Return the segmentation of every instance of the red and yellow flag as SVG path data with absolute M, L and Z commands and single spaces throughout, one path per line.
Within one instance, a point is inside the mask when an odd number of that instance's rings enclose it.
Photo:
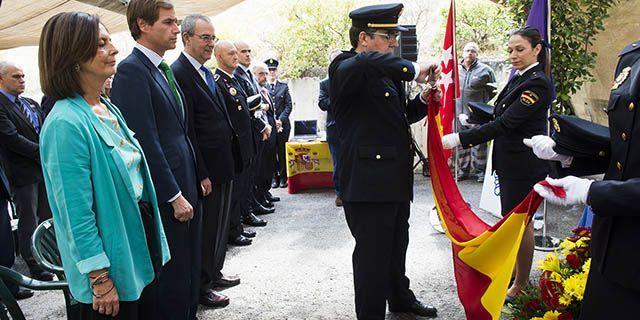
M 540 196 L 533 191 L 515 208 L 494 226 L 488 225 L 473 212 L 464 200 L 448 167 L 441 141 L 441 136 L 436 123 L 438 107 L 432 107 L 435 102 L 431 99 L 428 114 L 428 154 L 432 188 L 437 209 L 447 236 L 451 240 L 455 275 L 459 297 L 468 319 L 481 320 L 489 319 L 498 320 L 506 295 L 507 288 L 525 229 L 542 200 Z

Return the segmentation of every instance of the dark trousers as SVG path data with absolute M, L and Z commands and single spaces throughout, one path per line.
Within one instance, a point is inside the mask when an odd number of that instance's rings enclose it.
M 230 209 L 231 203 L 231 196 L 233 185 L 233 181 L 221 184 L 213 184 L 213 189 L 211 194 L 204 198 L 203 203 L 202 265 L 200 291 L 205 292 L 209 289 L 211 289 L 211 281 L 218 279 L 222 276 L 221 271 L 223 267 L 227 249 L 227 240 L 229 236 Z
M 163 267 L 159 277 L 158 288 L 158 303 L 162 319 L 195 319 L 198 304 L 201 270 L 202 211 L 199 200 L 192 204 L 194 212 L 193 219 L 187 222 L 181 222 L 175 219 L 172 206 L 168 203 L 161 203 L 159 207 L 164 229 L 171 255 L 171 260 Z
M 504 216 L 516 207 L 533 189 L 533 186 L 545 177 L 541 177 L 536 179 L 522 180 L 504 179 L 499 177 L 501 209 L 501 214 Z
M 244 230 L 241 222 L 242 218 L 248 210 L 247 206 L 248 202 L 250 186 L 249 182 L 250 176 L 250 161 L 243 163 L 243 167 L 241 172 L 234 175 L 232 193 L 231 198 L 232 196 L 230 211 L 229 239 L 235 238 L 241 235 Z
M 15 261 L 15 249 L 13 236 L 8 211 L 8 199 L 0 199 L 0 265 L 8 268 L 12 267 Z M 5 284 L 14 296 L 18 291 L 18 286 L 11 282 L 6 281 Z
M 340 181 L 338 173 L 339 167 L 338 159 L 340 155 L 339 150 L 340 152 L 340 142 L 336 130 L 335 125 L 326 128 L 327 132 L 327 141 L 332 159 L 333 165 L 333 178 L 334 188 L 337 196 L 340 196 L 340 192 L 339 185 Z
M 287 173 L 286 168 L 287 170 L 286 155 L 286 143 L 289 138 L 290 129 L 284 129 L 283 132 L 277 133 L 276 150 L 277 148 L 277 164 L 275 167 L 275 171 L 274 176 L 276 176 L 281 180 L 287 180 Z
M 635 310 L 640 300 L 640 288 L 631 289 L 629 286 L 624 287 L 607 279 L 598 269 L 597 264 L 592 264 L 588 277 L 580 313 L 579 320 L 621 319 L 628 319 L 635 318 L 635 316 L 630 316 L 630 310 Z
M 252 159 L 251 164 L 250 171 L 249 186 L 249 196 L 247 199 L 247 208 L 253 207 L 253 206 L 257 199 L 259 199 L 260 195 L 257 187 L 260 181 L 260 172 L 262 156 L 264 152 L 265 146 L 265 141 L 260 141 L 257 148 L 256 153 Z M 244 213 L 248 215 L 248 211 Z
M 275 143 L 271 144 L 267 142 L 264 147 L 260 161 L 260 165 L 258 177 L 259 177 L 258 181 L 256 184 L 257 189 L 259 194 L 263 195 L 270 190 L 271 186 L 271 182 L 273 174 L 273 169 L 276 163 L 276 147 Z
M 158 315 L 158 296 L 157 281 L 155 280 L 145 287 L 140 297 L 137 301 L 120 301 L 119 306 L 119 314 L 115 317 L 109 316 L 99 313 L 93 309 L 91 304 L 82 304 L 81 319 L 86 320 L 110 320 L 114 319 L 123 320 L 136 320 L 159 319 L 161 315 Z
M 14 189 L 14 200 L 19 217 L 18 228 L 18 245 L 20 254 L 27 264 L 30 269 L 38 268 L 31 251 L 31 238 L 38 224 L 47 219 L 51 218 L 52 214 L 48 203 L 44 180 L 36 183 L 23 186 L 16 186 Z
M 415 301 L 415 296 L 409 288 L 410 281 L 405 274 L 405 264 L 407 247 L 409 242 L 409 224 L 410 206 L 409 202 L 389 203 L 357 202 L 344 202 L 344 209 L 347 222 L 356 243 L 352 258 L 354 279 L 356 312 L 358 320 L 371 319 L 384 319 L 386 311 L 386 301 L 396 309 L 405 309 Z

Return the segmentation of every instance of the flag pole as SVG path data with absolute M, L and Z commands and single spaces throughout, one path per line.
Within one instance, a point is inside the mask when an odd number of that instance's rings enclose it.
M 543 202 L 543 219 L 542 236 L 534 236 L 535 249 L 539 251 L 549 252 L 554 250 L 559 247 L 560 239 L 547 235 L 547 215 L 548 207 L 546 198 Z M 547 0 L 547 11 L 546 20 L 547 42 L 551 44 L 551 0 Z M 551 79 L 551 48 L 545 48 L 547 51 L 546 57 L 545 74 Z M 549 137 L 551 133 L 549 118 L 551 114 L 551 108 L 553 108 L 553 103 L 547 112 L 547 120 L 546 122 L 547 128 L 546 132 Z

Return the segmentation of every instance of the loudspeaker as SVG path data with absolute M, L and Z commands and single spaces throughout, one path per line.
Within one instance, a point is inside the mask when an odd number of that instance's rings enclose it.
M 409 30 L 401 33 L 398 47 L 395 48 L 394 53 L 395 55 L 411 61 L 416 62 L 418 57 L 418 44 L 415 25 L 401 25 Z

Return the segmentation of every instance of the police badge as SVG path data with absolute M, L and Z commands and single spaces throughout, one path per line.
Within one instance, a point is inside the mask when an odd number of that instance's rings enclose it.
M 627 79 L 631 70 L 631 67 L 625 67 L 616 78 L 614 84 L 611 89 L 612 91 L 618 89 L 621 84 Z

